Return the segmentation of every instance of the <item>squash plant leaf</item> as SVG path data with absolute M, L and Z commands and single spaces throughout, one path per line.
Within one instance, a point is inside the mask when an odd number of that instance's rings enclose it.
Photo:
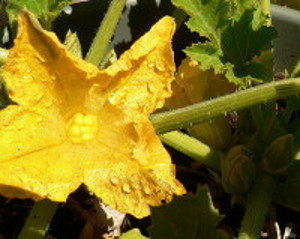
M 229 9 L 229 5 L 227 1 L 221 0 L 214 0 L 210 1 L 204 0 L 172 0 L 173 4 L 178 7 L 182 8 L 191 17 L 187 23 L 187 26 L 193 31 L 198 32 L 201 36 L 206 37 L 212 41 L 212 43 L 218 45 L 219 43 L 221 33 L 223 28 L 227 23 Z
M 221 231 L 216 229 L 217 224 L 221 221 L 222 217 L 214 206 L 207 186 L 201 186 L 195 195 L 189 195 L 182 197 L 175 196 L 171 203 L 154 208 L 151 209 L 152 226 L 149 230 L 151 238 L 154 239 L 165 238 L 163 239 L 198 238 L 224 239 L 229 237 Z
M 207 1 L 205 0 L 171 0 L 176 6 L 185 10 L 190 17 L 187 24 L 191 31 L 195 31 L 204 37 L 208 38 L 209 42 L 195 44 L 185 49 L 185 53 L 193 59 L 200 62 L 200 69 L 205 70 L 213 68 L 217 74 L 224 73 L 228 80 L 243 87 L 247 86 L 250 80 L 257 79 L 268 80 L 269 70 L 259 62 L 255 62 L 258 56 L 260 56 L 261 52 L 272 48 L 272 41 L 277 35 L 274 28 L 266 25 L 267 16 L 263 15 L 259 5 L 253 0 L 245 0 L 241 1 L 233 0 L 228 1 L 218 0 Z

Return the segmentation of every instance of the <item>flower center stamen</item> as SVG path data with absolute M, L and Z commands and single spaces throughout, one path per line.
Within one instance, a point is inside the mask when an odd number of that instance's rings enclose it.
M 98 128 L 98 124 L 96 116 L 89 114 L 76 113 L 70 120 L 67 127 L 67 132 L 68 136 L 74 144 L 75 143 L 83 143 L 90 140 L 94 139 L 96 135 Z

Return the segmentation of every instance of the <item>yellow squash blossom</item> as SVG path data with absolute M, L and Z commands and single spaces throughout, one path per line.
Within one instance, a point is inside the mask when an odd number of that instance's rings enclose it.
M 149 205 L 159 205 L 163 199 L 169 201 L 174 193 L 180 195 L 185 193 L 185 189 L 175 178 L 174 167 L 169 156 L 156 134 L 152 125 L 147 116 L 157 108 L 163 106 L 165 97 L 171 94 L 170 86 L 175 68 L 171 43 L 175 24 L 171 17 L 164 17 L 156 24 L 113 64 L 105 70 L 101 71 L 95 66 L 76 57 L 66 50 L 53 33 L 44 31 L 31 13 L 24 11 L 19 18 L 19 34 L 7 60 L 3 74 L 5 80 L 10 91 L 10 96 L 17 105 L 11 105 L 0 112 L 0 194 L 10 197 L 41 199 L 46 198 L 56 201 L 64 201 L 70 192 L 74 191 L 83 182 L 106 203 L 122 212 L 130 213 L 138 217 L 149 216 Z

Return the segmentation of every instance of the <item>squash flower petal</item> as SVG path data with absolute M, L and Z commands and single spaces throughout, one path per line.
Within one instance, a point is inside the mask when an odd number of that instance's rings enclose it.
M 175 68 L 171 43 L 175 25 L 172 17 L 164 17 L 157 23 L 111 66 L 101 72 L 97 67 L 74 56 L 66 50 L 53 33 L 43 30 L 34 16 L 24 10 L 19 16 L 19 33 L 14 46 L 10 51 L 4 70 L 3 75 L 10 92 L 10 96 L 18 105 L 10 105 L 0 112 L 0 169 L 0 194 L 9 197 L 40 199 L 47 198 L 56 201 L 63 201 L 82 183 L 86 184 L 96 195 L 102 198 L 103 202 L 122 212 L 130 213 L 139 218 L 149 215 L 149 205 L 154 206 L 160 205 L 162 200 L 170 201 L 173 194 L 181 195 L 185 193 L 185 189 L 175 177 L 174 168 L 169 155 L 158 138 L 148 116 L 156 109 L 163 106 L 165 98 L 171 95 L 170 85 L 174 77 Z

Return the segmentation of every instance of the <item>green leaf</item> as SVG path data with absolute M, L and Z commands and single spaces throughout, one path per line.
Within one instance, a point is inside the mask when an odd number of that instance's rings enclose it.
M 25 8 L 30 11 L 32 12 L 38 17 L 42 24 L 44 28 L 50 30 L 51 26 L 51 24 L 54 19 L 64 7 L 72 2 L 72 0 L 9 0 L 7 6 L 7 12 L 9 13 L 10 19 L 10 20 L 14 33 L 16 32 L 17 18 L 18 15 L 21 10 Z
M 288 170 L 285 174 L 286 178 L 279 183 L 273 196 L 273 201 L 278 204 L 285 207 L 297 211 L 295 212 L 300 212 L 300 162 L 298 157 L 297 157 L 294 163 Z
M 187 23 L 188 27 L 193 31 L 198 32 L 202 36 L 209 38 L 213 43 L 218 45 L 220 42 L 220 37 L 222 30 L 222 28 L 228 24 L 227 20 L 229 16 L 228 17 L 229 7 L 229 2 L 222 0 L 172 0 L 173 4 L 178 7 L 183 9 L 187 14 L 191 16 L 190 20 Z
M 291 74 L 291 77 L 296 77 L 300 76 L 300 61 L 299 59 Z
M 257 56 L 261 55 L 263 51 L 272 48 L 272 40 L 278 35 L 273 27 L 266 26 L 267 18 L 262 12 L 256 0 L 171 0 L 176 6 L 183 9 L 191 17 L 187 23 L 191 31 L 194 31 L 203 36 L 208 38 L 209 42 L 195 44 L 185 50 L 185 53 L 191 58 L 200 62 L 200 69 L 205 70 L 210 68 L 214 68 L 215 74 L 224 73 L 229 81 L 233 82 L 243 87 L 247 86 L 251 80 L 260 80 L 268 81 L 270 77 L 270 72 L 273 66 L 263 64 L 257 61 Z
M 259 8 L 259 6 L 258 1 L 248 0 L 232 0 L 232 14 L 235 18 L 237 21 L 240 18 L 247 9 L 255 9 Z
M 65 39 L 64 44 L 68 50 L 76 56 L 80 58 L 82 58 L 82 53 L 81 46 L 77 33 L 72 33 L 71 30 L 69 30 L 66 35 Z
M 227 61 L 233 63 L 236 67 L 240 67 L 247 62 L 252 60 L 253 57 L 260 55 L 261 51 L 269 49 L 272 47 L 271 41 L 277 36 L 275 29 L 265 26 L 260 27 L 258 30 L 254 30 L 252 23 L 254 16 L 254 10 L 247 10 L 238 21 L 231 23 L 222 34 L 221 39 L 221 46 Z
M 207 186 L 198 187 L 198 192 L 194 195 L 191 194 L 184 197 L 175 196 L 172 202 L 168 204 L 155 208 L 151 208 L 152 225 L 149 230 L 152 239 L 173 239 L 196 238 L 224 239 L 228 237 L 222 232 L 216 229 L 217 225 L 223 217 L 219 213 L 212 203 L 211 197 Z
M 127 232 L 122 234 L 119 238 L 120 239 L 146 239 L 148 238 L 144 236 L 140 233 L 139 229 L 133 229 Z
M 11 104 L 15 104 L 16 103 L 12 101 L 9 97 L 8 91 L 6 85 L 5 87 L 5 82 L 3 80 L 1 75 L 0 82 L 0 110 L 4 109 L 6 107 Z
M 184 52 L 188 55 L 195 60 L 199 61 L 201 64 L 201 69 L 203 70 L 207 70 L 213 67 L 214 67 L 215 73 L 219 74 L 220 73 L 224 73 L 226 69 L 226 67 L 223 60 L 224 56 L 222 51 L 221 48 L 210 42 L 205 42 L 207 43 L 201 43 L 193 44 L 192 46 L 185 49 Z

